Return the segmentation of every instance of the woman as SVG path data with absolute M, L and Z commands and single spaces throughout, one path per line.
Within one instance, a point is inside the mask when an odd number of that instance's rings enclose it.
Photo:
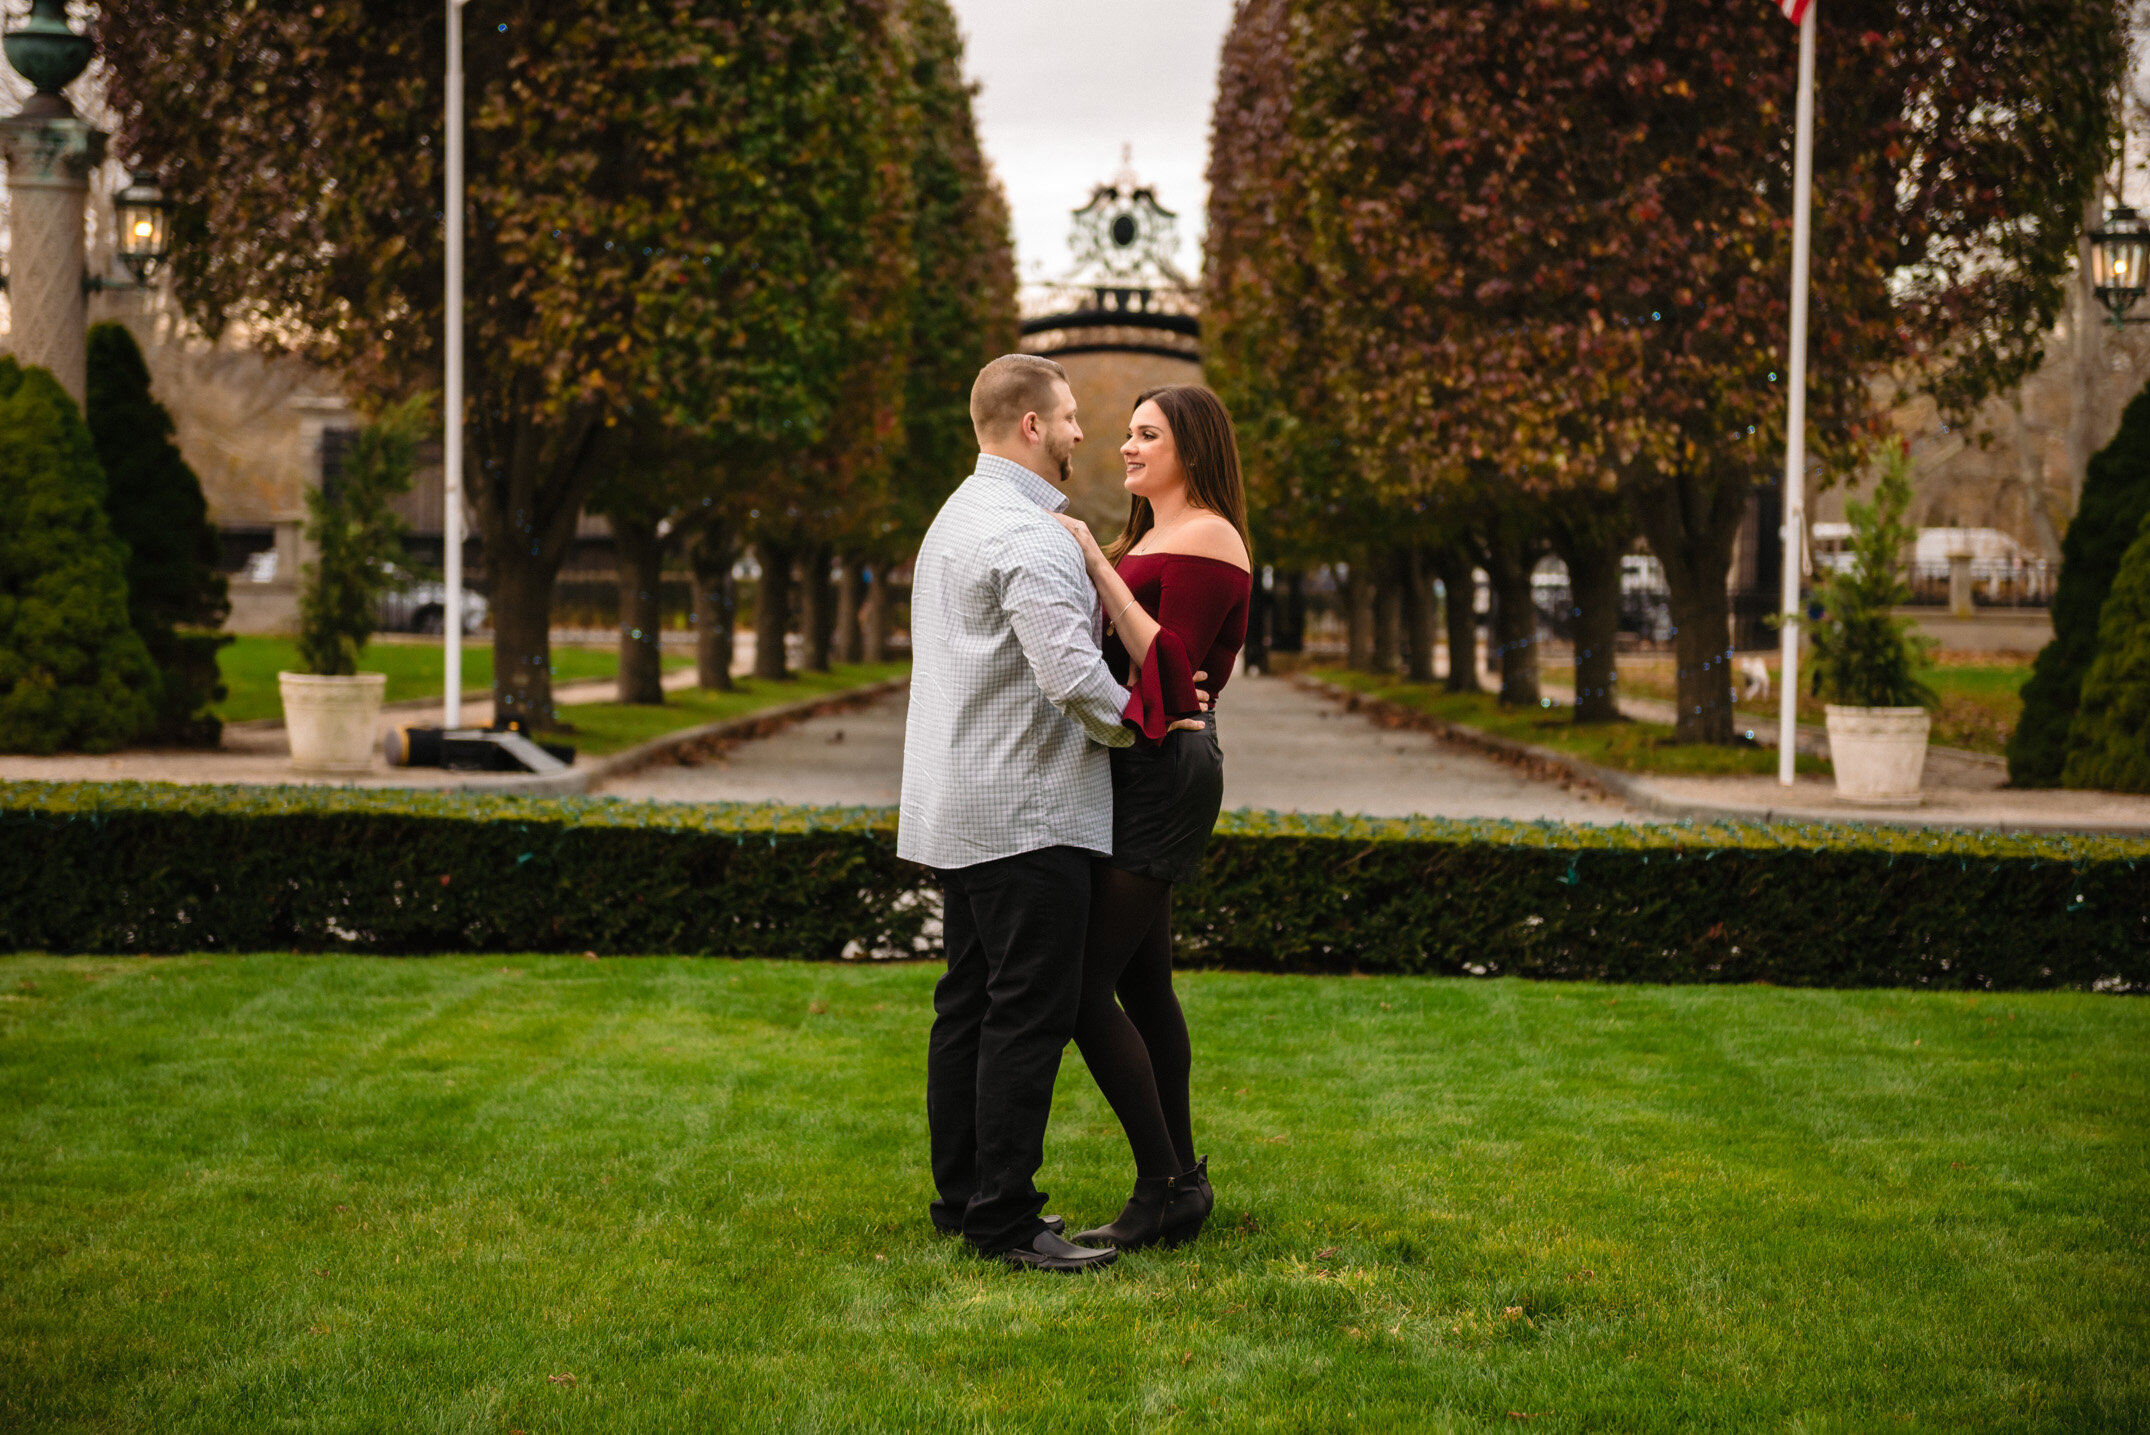
M 1214 1204 L 1204 1159 L 1195 1157 L 1189 1106 L 1190 1045 L 1171 979 L 1170 899 L 1173 884 L 1195 875 L 1222 802 L 1222 763 L 1213 714 L 1204 711 L 1194 682 L 1221 693 L 1245 638 L 1251 582 L 1243 487 L 1230 417 L 1217 397 L 1205 387 L 1178 384 L 1139 395 L 1122 452 L 1131 500 L 1127 528 L 1106 551 L 1080 521 L 1062 518 L 1079 543 L 1108 618 L 1107 662 L 1132 695 L 1125 720 L 1138 731 L 1134 746 L 1111 751 L 1115 806 L 1113 856 L 1095 862 L 1077 1045 L 1130 1140 L 1138 1171 L 1134 1192 L 1115 1222 L 1071 1237 L 1078 1243 L 1135 1249 L 1159 1240 L 1175 1244 L 1197 1235 Z

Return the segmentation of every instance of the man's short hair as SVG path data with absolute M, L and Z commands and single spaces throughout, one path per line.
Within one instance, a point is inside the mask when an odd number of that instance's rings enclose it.
M 1066 371 L 1058 363 L 1041 356 L 1017 353 L 1002 356 L 988 363 L 978 374 L 970 395 L 970 415 L 981 439 L 1000 440 L 1013 436 L 1027 413 L 1050 414 L 1055 404 L 1054 384 L 1068 382 Z

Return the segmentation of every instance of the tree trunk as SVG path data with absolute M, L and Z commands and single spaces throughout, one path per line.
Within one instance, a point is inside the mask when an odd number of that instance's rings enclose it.
M 658 520 L 637 515 L 631 519 L 613 515 L 609 520 L 614 533 L 618 567 L 619 595 L 619 658 L 616 701 L 624 705 L 662 705 L 665 699 L 662 686 L 660 586 L 664 543 L 658 534 Z
M 515 724 L 527 731 L 558 727 L 552 697 L 549 628 L 556 575 L 573 541 L 579 514 L 621 436 L 619 430 L 604 428 L 595 410 L 584 410 L 544 430 L 522 417 L 491 423 L 481 414 L 472 431 L 471 495 L 482 540 L 494 634 L 494 724 Z
M 1374 592 L 1374 666 L 1377 671 L 1393 674 L 1401 665 L 1401 638 L 1403 607 L 1403 585 L 1399 580 L 1397 550 L 1392 549 L 1379 552 L 1373 560 Z
M 1372 671 L 1375 667 L 1375 585 L 1372 580 L 1371 565 L 1362 560 L 1348 565 L 1346 581 L 1342 595 L 1346 605 L 1347 627 L 1347 667 L 1359 671 Z
M 1547 536 L 1568 569 L 1570 582 L 1577 723 L 1618 721 L 1619 717 L 1615 647 L 1619 621 L 1620 565 L 1632 535 L 1632 522 L 1623 499 L 1614 493 L 1578 492 L 1555 499 Z
M 1301 653 L 1304 649 L 1305 608 L 1304 573 L 1298 570 L 1278 570 L 1276 602 L 1271 621 L 1271 648 L 1278 652 Z
M 1731 743 L 1734 731 L 1731 676 L 1730 607 L 1726 586 L 1733 548 L 1752 482 L 1745 470 L 1731 469 L 1718 473 L 1691 471 L 1674 475 L 1654 475 L 1633 489 L 1633 509 L 1651 549 L 1664 569 L 1674 630 L 1676 665 L 1676 737 L 1681 741 Z
M 790 546 L 762 537 L 755 542 L 754 549 L 760 571 L 755 614 L 756 648 L 754 674 L 757 679 L 781 681 L 790 678 L 785 652 L 785 640 L 791 617 L 791 571 L 793 555 Z
M 862 660 L 870 665 L 887 662 L 891 607 L 889 600 L 889 575 L 892 564 L 886 558 L 875 560 L 865 601 L 866 605 L 862 621 Z
M 736 594 L 733 575 L 734 539 L 729 525 L 711 522 L 694 534 L 687 551 L 694 578 L 694 614 L 698 687 L 713 691 L 732 691 L 731 669 L 734 657 L 734 633 L 736 622 Z
M 1494 643 L 1500 666 L 1500 701 L 1503 705 L 1536 706 L 1540 700 L 1538 661 L 1538 616 L 1533 602 L 1532 571 L 1545 550 L 1544 540 L 1522 514 L 1506 513 L 1490 522 L 1482 539 L 1485 565 L 1494 599 Z
M 1251 670 L 1262 671 L 1267 669 L 1272 618 L 1274 610 L 1274 593 L 1264 585 L 1262 568 L 1257 567 L 1251 577 L 1246 634 L 1241 653 L 1244 666 Z
M 1434 630 L 1430 584 L 1422 549 L 1415 546 L 1399 551 L 1403 601 L 1403 623 L 1408 680 L 1414 683 L 1431 683 L 1434 679 Z
M 1468 547 L 1460 542 L 1428 549 L 1427 559 L 1433 573 L 1441 581 L 1444 591 L 1443 615 L 1449 652 L 1449 665 L 1444 684 L 1449 692 L 1480 692 L 1478 677 L 1475 561 Z
M 526 731 L 556 728 L 550 674 L 549 623 L 557 565 L 532 560 L 500 562 L 493 560 L 494 544 L 486 544 L 494 643 L 495 727 L 515 725 Z
M 854 552 L 843 555 L 840 582 L 838 586 L 834 646 L 837 661 L 852 664 L 863 662 L 863 637 L 861 623 L 861 610 L 866 596 L 863 569 L 866 561 L 861 554 Z
M 830 644 L 834 623 L 834 595 L 829 578 L 831 559 L 830 546 L 820 543 L 810 543 L 802 550 L 800 558 L 800 601 L 799 626 L 804 645 L 804 666 L 811 671 L 826 672 L 830 670 Z

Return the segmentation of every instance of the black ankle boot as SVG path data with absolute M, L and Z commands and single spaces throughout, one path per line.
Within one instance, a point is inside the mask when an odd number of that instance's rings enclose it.
M 1191 1171 L 1173 1179 L 1171 1195 L 1162 1214 L 1158 1238 L 1170 1247 L 1195 1239 L 1215 1206 L 1214 1194 L 1207 1176 L 1207 1158 L 1202 1157 Z
M 1079 1245 L 1112 1247 L 1123 1250 L 1139 1249 L 1159 1239 L 1164 1214 L 1175 1193 L 1177 1177 L 1138 1177 L 1126 1206 L 1111 1224 L 1081 1232 L 1069 1239 Z

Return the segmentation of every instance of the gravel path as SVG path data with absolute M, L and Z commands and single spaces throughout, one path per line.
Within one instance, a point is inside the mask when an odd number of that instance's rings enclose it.
M 1293 811 L 1615 822 L 1632 818 L 1629 808 L 1587 792 L 1529 778 L 1514 768 L 1441 742 L 1425 732 L 1383 729 L 1279 678 L 1241 675 L 1227 688 L 1219 712 L 1226 776 L 1225 805 Z M 722 758 L 695 766 L 650 768 L 604 786 L 606 796 L 670 801 L 779 801 L 849 805 L 893 805 L 899 797 L 907 695 L 900 693 L 865 709 L 810 720 L 778 735 L 736 747 Z

